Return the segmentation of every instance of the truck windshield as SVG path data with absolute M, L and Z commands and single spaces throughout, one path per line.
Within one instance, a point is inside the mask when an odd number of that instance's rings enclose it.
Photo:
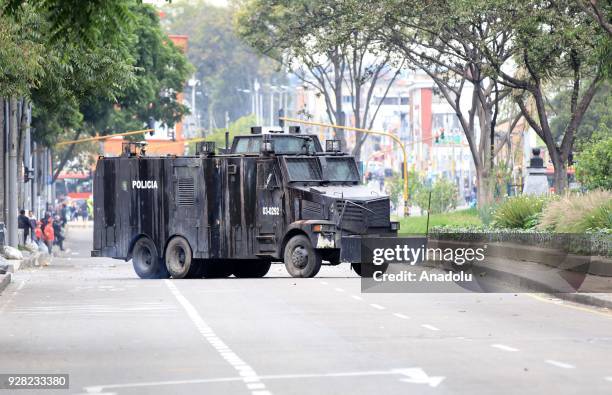
M 345 182 L 354 181 L 358 181 L 359 177 L 354 160 L 351 158 L 326 158 L 326 165 L 324 175 L 325 179 L 329 181 Z
M 286 161 L 290 181 L 299 182 L 305 182 L 309 181 L 320 182 L 354 182 L 359 181 L 359 175 L 353 158 L 320 157 L 299 157 L 297 158 L 287 158 Z
M 312 137 L 308 136 L 274 135 L 271 137 L 274 142 L 274 150 L 276 154 L 312 154 L 316 152 L 320 152 L 321 148 L 314 141 Z M 237 140 L 234 149 L 234 153 L 241 154 L 259 154 L 261 145 L 262 138 L 260 134 L 256 136 L 241 136 L 236 138 Z
M 290 181 L 320 181 L 322 180 L 320 164 L 318 158 L 312 157 L 305 158 L 288 158 L 286 162 L 289 175 Z

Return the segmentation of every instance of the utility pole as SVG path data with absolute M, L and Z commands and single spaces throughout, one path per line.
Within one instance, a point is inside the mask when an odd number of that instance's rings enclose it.
M 8 205 L 7 225 L 8 239 L 8 245 L 15 247 L 18 245 L 18 226 L 17 219 L 18 213 L 17 190 L 18 186 L 17 177 L 17 160 L 18 138 L 17 109 L 17 99 L 11 96 L 9 104 L 9 135 L 8 148 L 9 154 L 7 195 Z
M 274 91 L 273 87 L 270 87 L 270 105 L 269 124 L 270 126 L 274 125 Z
M 1 130 L 0 139 L 0 223 L 4 223 L 6 220 L 6 207 L 5 203 L 6 179 L 6 158 L 5 153 L 8 130 L 6 119 L 5 102 L 4 98 L 0 98 L 0 132 Z

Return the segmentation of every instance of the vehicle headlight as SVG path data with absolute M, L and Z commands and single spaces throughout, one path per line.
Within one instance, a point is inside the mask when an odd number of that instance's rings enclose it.
M 400 223 L 398 222 L 391 222 L 390 225 L 391 230 L 398 231 L 400 228 Z
M 312 225 L 312 231 L 318 233 L 334 233 L 336 229 L 334 225 L 330 224 L 314 224 L 316 225 Z

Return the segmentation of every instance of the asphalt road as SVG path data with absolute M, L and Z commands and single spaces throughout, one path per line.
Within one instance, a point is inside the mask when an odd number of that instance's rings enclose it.
M 63 258 L 56 258 L 51 266 L 18 272 L 9 288 L 0 297 L 0 373 L 70 373 L 70 390 L 18 391 L 19 394 L 35 393 L 160 394 L 401 394 L 414 393 L 437 394 L 612 394 L 612 313 L 539 295 L 517 294 L 361 294 L 359 279 L 345 267 L 324 267 L 315 279 L 294 279 L 287 276 L 283 266 L 276 265 L 265 279 L 172 280 L 139 280 L 128 263 L 89 256 L 91 229 L 71 230 L 67 246 L 73 251 Z

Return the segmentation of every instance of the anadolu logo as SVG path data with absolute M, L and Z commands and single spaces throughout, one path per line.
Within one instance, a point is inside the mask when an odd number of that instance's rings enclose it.
M 156 180 L 133 180 L 132 183 L 132 188 L 135 189 L 158 189 L 158 185 Z

